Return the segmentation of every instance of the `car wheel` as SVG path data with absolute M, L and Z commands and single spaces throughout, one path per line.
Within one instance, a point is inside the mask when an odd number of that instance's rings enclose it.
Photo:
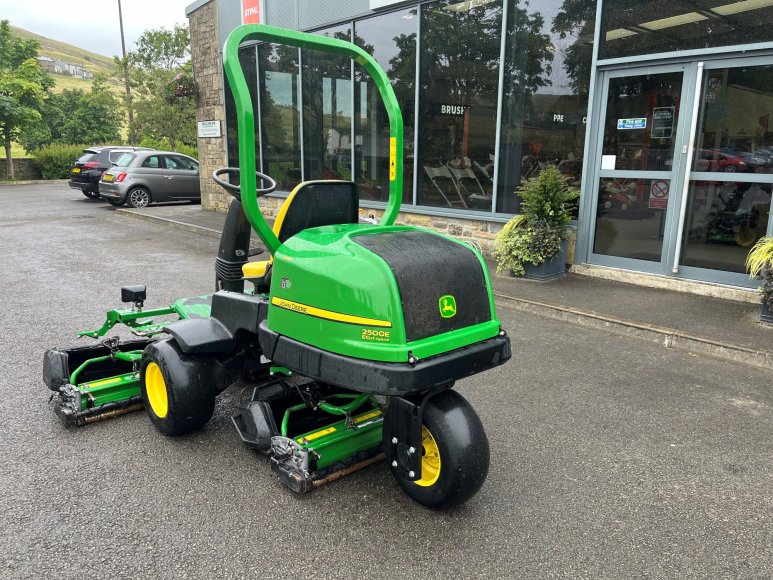
M 105 198 L 108 202 L 111 205 L 115 207 L 123 206 L 125 203 L 125 199 L 123 200 L 119 199 Z
M 149 190 L 143 187 L 138 187 L 129 191 L 126 198 L 128 205 L 134 208 L 142 208 L 147 206 L 151 201 L 151 194 Z
M 95 199 L 99 198 L 99 197 L 98 193 L 93 192 L 87 188 L 83 187 L 82 190 L 83 195 L 91 199 Z

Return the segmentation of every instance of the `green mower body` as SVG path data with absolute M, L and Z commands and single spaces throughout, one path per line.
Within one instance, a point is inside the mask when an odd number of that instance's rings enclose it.
M 300 494 L 385 458 L 400 487 L 421 505 L 438 509 L 462 503 L 477 492 L 487 475 L 489 463 L 488 441 L 477 413 L 453 388 L 456 381 L 505 363 L 511 357 L 510 343 L 497 318 L 487 269 L 480 253 L 467 243 L 421 228 L 394 225 L 402 197 L 403 147 L 402 117 L 391 84 L 372 56 L 361 48 L 344 41 L 262 25 L 246 25 L 231 33 L 224 48 L 224 66 L 236 103 L 240 167 L 219 169 L 212 177 L 236 198 L 231 204 L 215 265 L 217 292 L 210 296 L 180 300 L 170 307 L 142 312 L 144 286 L 121 289 L 125 301 L 135 302 L 132 310 L 110 310 L 102 327 L 79 335 L 100 339 L 116 324 L 124 324 L 141 337 L 142 344 L 108 339 L 90 350 L 51 349 L 44 360 L 44 379 L 57 396 L 56 411 L 68 426 L 96 420 L 100 410 L 108 416 L 144 406 L 155 427 L 164 435 L 182 435 L 204 426 L 213 415 L 215 396 L 232 385 L 240 389 L 240 403 L 231 421 L 243 443 L 267 455 L 281 482 Z M 258 184 L 274 180 L 256 172 L 253 102 L 237 55 L 240 44 L 250 42 L 270 42 L 349 56 L 370 74 L 384 101 L 390 124 L 389 200 L 378 225 L 358 223 L 357 185 L 349 181 L 304 182 L 291 192 L 271 229 L 257 204 Z M 271 260 L 248 264 L 250 228 L 262 240 Z M 241 174 L 238 187 L 217 178 L 224 172 Z M 160 322 L 152 318 L 167 315 L 174 321 Z

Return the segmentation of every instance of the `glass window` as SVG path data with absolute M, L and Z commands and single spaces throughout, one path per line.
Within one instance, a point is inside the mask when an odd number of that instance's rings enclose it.
M 501 0 L 478 0 L 474 2 L 459 2 L 455 0 L 445 0 L 421 5 L 421 22 L 419 96 L 419 149 L 415 168 L 418 173 L 418 205 L 491 210 L 492 190 L 491 171 L 495 145 L 503 5 Z
M 601 178 L 599 186 L 596 225 L 593 252 L 597 254 L 660 262 L 665 222 L 666 208 L 660 203 L 659 192 L 668 191 L 670 184 L 667 180 L 650 180 L 615 178 Z
M 290 191 L 301 181 L 300 128 L 298 81 L 298 68 L 299 48 L 265 44 L 258 47 L 258 56 L 260 63 L 260 99 L 261 111 L 263 172 L 275 179 L 279 190 Z
M 136 154 L 123 152 L 114 162 L 117 167 L 126 167 L 136 158 Z
M 174 170 L 183 170 L 194 171 L 198 169 L 198 165 L 194 161 L 182 156 L 178 156 L 166 155 L 165 160 L 166 168 Z
M 569 184 L 579 188 L 583 162 L 595 20 L 595 1 L 570 2 L 559 0 L 547 0 L 531 4 L 508 0 L 509 4 L 506 34 L 504 84 L 497 201 L 496 211 L 503 213 L 519 213 L 520 201 L 515 192 L 522 181 L 536 176 L 542 168 L 552 165 L 557 166 Z M 484 166 L 487 182 L 491 182 L 493 163 L 492 157 Z
M 773 110 L 773 65 L 706 70 L 704 74 L 696 139 L 697 143 L 688 195 L 686 218 L 680 263 L 689 266 L 739 273 L 745 273 L 745 260 L 751 246 L 767 233 L 771 203 L 771 174 L 773 170 L 773 126 L 769 123 Z M 703 172 L 726 174 L 725 178 L 714 176 L 701 177 Z M 743 175 L 745 182 L 734 181 L 734 177 Z
M 694 157 L 693 170 L 729 173 L 755 173 L 768 174 L 773 173 L 773 86 L 773 65 L 766 66 L 744 67 L 709 70 L 704 73 L 703 94 L 697 134 L 698 148 Z
M 344 56 L 302 49 L 303 75 L 303 126 L 304 180 L 341 179 L 348 180 L 352 178 L 351 163 L 352 98 L 351 85 L 351 60 Z M 314 32 L 328 37 L 351 41 L 350 26 L 344 25 Z
M 629 0 L 603 0 L 602 13 L 600 58 L 604 59 L 683 50 L 709 48 L 772 41 L 771 28 L 773 24 L 773 2 L 769 0 L 648 0 L 633 2 Z
M 418 8 L 411 8 L 355 22 L 355 43 L 372 55 L 387 74 L 391 82 L 401 109 L 404 125 L 404 168 L 403 203 L 413 203 L 413 173 L 414 119 L 417 12 Z M 370 76 L 357 64 L 355 70 L 355 157 L 356 169 L 354 178 L 358 184 L 361 199 L 387 201 L 389 189 L 389 123 L 381 97 Z
M 238 125 L 235 101 L 229 84 L 223 71 L 227 134 L 227 154 L 229 166 L 234 167 L 239 167 Z M 243 70 L 254 109 L 258 107 L 257 93 L 256 46 L 240 47 L 239 54 L 240 64 Z M 258 116 L 255 115 L 254 123 L 256 154 L 256 167 L 260 167 L 259 157 L 257 149 L 259 132 L 258 127 Z M 234 176 L 229 179 L 235 183 L 239 180 Z
M 722 181 L 692 181 L 690 185 L 684 239 L 680 263 L 686 266 L 714 269 L 740 273 L 745 273 L 745 260 L 751 246 L 767 232 L 771 202 L 771 183 L 742 183 Z
M 614 157 L 614 170 L 667 171 L 672 170 L 683 76 L 682 72 L 663 73 L 610 78 L 609 83 L 604 131 L 603 155 Z
M 156 169 L 161 167 L 161 157 L 157 155 L 153 155 L 146 158 L 142 164 L 142 167 L 147 168 L 156 168 Z

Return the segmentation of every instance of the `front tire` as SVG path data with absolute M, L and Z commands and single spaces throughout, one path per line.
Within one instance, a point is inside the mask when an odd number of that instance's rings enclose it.
M 128 205 L 134 208 L 143 208 L 149 205 L 151 201 L 151 194 L 149 190 L 143 187 L 137 187 L 127 192 L 126 201 Z
M 447 508 L 461 504 L 477 493 L 487 476 L 490 460 L 489 443 L 481 422 L 471 405 L 457 391 L 447 390 L 434 396 L 427 401 L 422 414 L 422 471 L 420 480 L 413 481 L 405 477 L 399 467 L 390 467 L 395 478 L 400 486 L 414 501 L 428 508 L 437 509 Z M 396 458 L 390 456 L 393 448 L 391 441 L 393 435 L 390 431 L 391 420 L 388 415 L 384 422 L 384 446 L 390 466 Z
M 204 356 L 191 356 L 183 354 L 173 339 L 168 339 L 150 344 L 145 350 L 141 365 L 140 376 L 141 391 L 146 410 L 156 429 L 166 436 L 182 435 L 198 429 L 205 425 L 213 415 L 216 392 L 214 385 L 211 360 Z

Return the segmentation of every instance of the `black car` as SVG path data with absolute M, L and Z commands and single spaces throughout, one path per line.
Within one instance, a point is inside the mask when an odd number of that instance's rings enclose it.
M 83 153 L 76 161 L 70 172 L 69 186 L 76 189 L 80 189 L 86 197 L 94 199 L 99 198 L 98 185 L 103 172 L 112 167 L 115 162 L 123 153 L 144 150 L 151 150 L 151 148 L 124 146 L 100 146 L 84 149 Z

